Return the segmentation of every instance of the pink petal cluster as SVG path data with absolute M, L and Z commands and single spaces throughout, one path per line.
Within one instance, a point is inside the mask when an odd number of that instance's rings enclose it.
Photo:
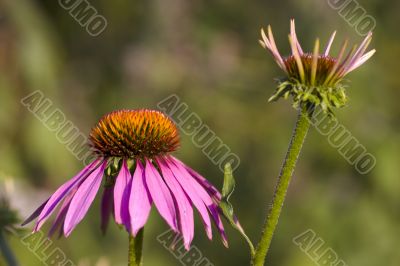
M 337 80 L 342 78 L 350 72 L 362 65 L 364 63 L 376 52 L 375 49 L 365 52 L 372 39 L 372 33 L 369 32 L 357 49 L 356 46 L 345 56 L 344 55 L 347 45 L 347 41 L 344 42 L 340 50 L 339 54 L 335 60 L 337 60 L 326 77 L 330 79 L 334 78 Z M 270 51 L 278 66 L 289 75 L 290 74 L 287 67 L 286 61 L 288 57 L 282 57 L 275 43 L 271 28 L 269 25 L 266 34 L 263 29 L 261 30 L 262 40 L 260 40 L 260 44 L 269 51 Z M 289 39 L 292 55 L 295 59 L 301 76 L 304 75 L 304 67 L 302 58 L 305 56 L 310 55 L 310 53 L 304 53 L 298 40 L 295 29 L 295 23 L 292 18 L 290 25 L 290 30 Z M 328 57 L 333 42 L 336 34 L 336 30 L 332 34 L 322 54 L 319 53 L 319 41 L 317 40 L 313 55 L 314 61 L 317 62 L 317 57 Z
M 175 232 L 182 235 L 185 246 L 188 250 L 194 236 L 194 223 L 193 206 L 197 209 L 203 222 L 207 236 L 212 240 L 212 221 L 214 222 L 222 238 L 223 243 L 227 247 L 227 239 L 221 217 L 221 211 L 218 206 L 221 196 L 217 189 L 210 184 L 205 178 L 172 156 L 160 156 L 154 159 L 136 160 L 133 174 L 129 171 L 126 160 L 122 161 L 122 166 L 115 180 L 114 186 L 105 186 L 101 203 L 101 226 L 104 231 L 112 214 L 116 223 L 124 226 L 127 231 L 135 236 L 138 232 L 147 222 L 152 205 L 154 204 L 159 213 Z M 73 230 L 84 217 L 95 198 L 97 193 L 101 186 L 104 172 L 107 166 L 107 159 L 99 158 L 86 167 L 74 177 L 57 189 L 55 193 L 34 212 L 23 224 L 26 224 L 37 218 L 34 232 L 38 231 L 50 216 L 58 207 L 58 212 L 50 230 L 49 236 L 59 230 L 59 235 L 69 236 Z

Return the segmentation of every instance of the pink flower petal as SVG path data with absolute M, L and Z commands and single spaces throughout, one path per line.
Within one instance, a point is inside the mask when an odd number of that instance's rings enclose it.
M 369 32 L 360 45 L 357 50 L 354 54 L 354 58 L 353 56 L 352 60 L 356 60 L 361 57 L 364 52 L 367 48 L 372 39 L 372 32 Z
M 205 178 L 202 176 L 197 172 L 184 164 L 184 163 L 172 156 L 170 157 L 174 158 L 175 162 L 182 165 L 208 192 L 213 198 L 214 196 L 217 202 L 219 202 L 220 201 L 222 196 L 220 192 Z M 237 226 L 238 226 L 239 230 L 243 231 L 243 230 L 236 216 L 234 216 L 234 221 Z M 218 209 L 216 213 L 221 213 L 218 208 L 216 209 Z M 226 241 L 226 237 L 225 235 L 225 239 Z M 227 241 L 226 244 L 227 246 Z
M 305 74 L 301 58 L 301 54 L 300 54 L 297 46 L 297 42 L 294 40 L 292 35 L 289 35 L 289 40 L 293 56 L 294 56 L 298 69 L 301 80 L 303 83 L 305 80 Z
M 373 50 L 372 50 L 365 54 L 354 63 L 346 72 L 346 74 L 347 74 L 360 66 L 364 63 L 370 58 L 371 58 L 376 51 L 374 48 Z
M 351 61 L 355 58 L 355 49 L 357 48 L 356 45 L 348 52 L 348 53 L 346 56 L 339 65 L 337 70 L 333 77 L 334 78 L 341 78 L 345 76 L 347 72 L 346 72 L 349 67 L 351 67 L 352 63 Z
M 110 218 L 113 212 L 113 199 L 114 197 L 113 192 L 113 188 L 111 187 L 106 187 L 103 192 L 101 204 L 101 229 L 104 235 L 106 232 L 108 227 L 109 221 Z
M 348 40 L 345 40 L 342 45 L 340 49 L 339 55 L 337 56 L 336 61 L 332 68 L 327 76 L 327 77 L 324 82 L 324 84 L 328 84 L 337 73 L 337 69 L 338 69 L 345 51 L 345 48 L 346 50 L 348 44 Z
M 42 211 L 46 205 L 50 198 L 48 199 L 31 214 L 21 225 L 22 226 L 24 226 L 28 224 L 39 216 Z
M 150 161 L 146 159 L 145 173 L 145 177 L 146 183 L 152 198 L 160 214 L 170 226 L 174 231 L 178 231 L 177 228 L 177 220 L 175 206 L 173 198 L 170 192 L 163 179 L 158 172 L 158 171 Z
M 329 54 L 330 49 L 336 34 L 336 31 L 334 31 L 331 36 L 329 40 L 325 49 L 324 56 L 328 56 Z
M 66 216 L 66 214 L 70 205 L 70 203 L 77 190 L 79 185 L 72 189 L 65 198 L 62 204 L 54 222 L 50 230 L 49 231 L 48 236 L 51 237 L 55 232 L 58 228 L 60 228 L 64 221 Z M 61 230 L 61 234 L 60 237 L 62 235 L 62 231 Z
M 85 180 L 78 189 L 71 202 L 65 219 L 64 226 L 64 232 L 65 236 L 69 236 L 72 231 L 79 222 L 83 219 L 95 197 L 98 190 L 101 184 L 102 179 L 103 175 L 107 162 L 103 161 L 100 167 L 99 167 L 92 173 Z
M 343 74 L 344 75 L 345 75 L 350 72 L 349 69 L 355 69 L 354 65 L 363 55 L 370 43 L 372 39 L 372 32 L 369 32 L 360 45 L 357 50 L 353 55 L 344 69 Z
M 65 183 L 60 187 L 56 191 L 49 199 L 46 204 L 43 208 L 38 218 L 36 225 L 34 229 L 35 232 L 39 230 L 52 212 L 59 203 L 67 194 L 72 189 L 82 180 L 86 178 L 96 169 L 99 167 L 99 158 L 86 167 L 74 177 Z
M 129 232 L 130 229 L 129 208 L 129 198 L 131 186 L 131 182 L 132 178 L 130 173 L 128 169 L 126 161 L 124 160 L 120 171 L 116 179 L 116 182 L 114 188 L 114 200 L 115 220 L 117 224 L 123 224 Z
M 188 182 L 190 187 L 191 186 L 207 207 L 211 214 L 219 232 L 221 236 L 224 245 L 227 247 L 228 245 L 227 239 L 222 221 L 219 215 L 219 208 L 216 203 L 212 199 L 210 195 L 209 195 L 204 187 L 200 185 L 196 179 L 192 177 L 188 171 L 183 167 L 183 163 L 173 157 L 168 157 L 172 163 L 168 165 L 175 165 L 176 167 L 174 173 L 180 173 L 178 181 L 179 181 L 181 185 Z M 188 193 L 189 197 L 193 195 Z
M 303 51 L 297 37 L 295 27 L 295 23 L 294 19 L 291 19 L 290 24 L 290 32 L 292 39 L 294 42 L 300 56 L 303 55 Z
M 197 172 L 191 168 L 186 165 L 175 157 L 171 156 L 173 158 L 174 158 L 175 163 L 177 163 L 183 166 L 191 175 L 193 177 L 207 190 L 210 195 L 215 196 L 217 200 L 221 200 L 221 193 L 205 178 Z
M 208 237 L 212 240 L 212 230 L 210 218 L 207 209 L 213 202 L 211 198 L 206 191 L 195 179 L 191 177 L 190 173 L 188 173 L 184 167 L 179 164 L 179 159 L 175 161 L 173 157 L 168 157 L 168 166 L 174 174 L 174 175 L 199 212 L 203 220 L 205 227 L 206 232 Z
M 287 72 L 287 70 L 283 60 L 275 43 L 271 28 L 272 27 L 268 26 L 268 31 L 269 39 L 266 35 L 263 29 L 261 29 L 261 33 L 263 41 L 260 41 L 261 45 L 269 50 L 277 64 L 281 67 L 281 69 Z
M 152 201 L 151 197 L 147 188 L 145 182 L 144 168 L 140 160 L 137 160 L 137 164 L 132 180 L 131 188 L 131 192 L 129 200 L 129 211 L 130 217 L 131 231 L 135 237 L 139 229 L 143 228 L 146 223 L 150 213 Z
M 219 232 L 223 243 L 225 247 L 229 247 L 227 238 L 222 221 L 220 215 L 220 211 L 219 207 L 215 204 L 213 204 L 209 206 L 209 209 Z M 235 216 L 235 220 L 237 220 L 236 218 Z
M 160 168 L 165 181 L 175 198 L 177 203 L 179 214 L 180 227 L 184 242 L 185 247 L 188 251 L 194 236 L 194 224 L 193 209 L 189 200 L 187 196 L 183 190 L 181 186 L 175 178 L 172 172 L 164 160 L 158 159 L 157 161 Z

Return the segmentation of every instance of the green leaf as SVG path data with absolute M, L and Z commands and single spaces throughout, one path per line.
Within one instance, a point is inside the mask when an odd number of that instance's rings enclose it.
M 234 213 L 232 204 L 229 201 L 229 199 L 232 195 L 234 191 L 235 185 L 235 181 L 230 163 L 226 163 L 224 167 L 224 179 L 223 184 L 221 202 L 220 200 L 219 206 L 222 211 L 224 217 L 226 218 L 233 228 L 237 230 L 245 239 L 249 246 L 250 251 L 252 258 L 255 253 L 254 247 L 251 241 L 245 233 Z

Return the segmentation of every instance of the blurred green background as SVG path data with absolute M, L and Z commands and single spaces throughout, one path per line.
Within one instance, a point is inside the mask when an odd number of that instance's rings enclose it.
M 283 54 L 290 53 L 287 39 L 290 18 L 295 18 L 299 38 L 305 50 L 310 50 L 317 35 L 325 43 L 334 29 L 338 31 L 333 53 L 346 36 L 354 43 L 363 39 L 326 1 L 313 0 L 297 1 L 205 1 L 163 0 L 143 1 L 89 1 L 108 22 L 107 29 L 94 38 L 56 1 L 0 0 L 0 178 L 14 180 L 10 203 L 23 219 L 60 185 L 74 175 L 83 166 L 33 114 L 20 104 L 20 99 L 34 91 L 41 90 L 85 135 L 103 114 L 121 108 L 156 108 L 158 102 L 175 92 L 241 159 L 240 167 L 234 172 L 238 185 L 231 200 L 242 223 L 255 243 L 258 239 L 265 215 L 289 140 L 296 115 L 288 100 L 268 105 L 267 100 L 275 88 L 274 78 L 283 75 L 271 57 L 258 43 L 260 27 L 271 24 L 278 46 Z M 399 20 L 400 1 L 365 0 L 359 3 L 377 20 L 372 46 L 378 53 L 365 65 L 350 75 L 349 105 L 336 112 L 338 119 L 377 159 L 376 167 L 368 175 L 360 175 L 315 129 L 311 129 L 296 170 L 268 259 L 269 265 L 290 266 L 313 266 L 313 261 L 292 242 L 292 238 L 311 228 L 350 266 L 400 265 L 399 240 L 400 233 L 399 126 L 400 109 L 399 70 L 400 49 Z M 68 239 L 54 240 L 54 246 L 59 247 L 78 265 L 126 265 L 127 249 L 127 234 L 112 224 L 106 236 L 102 236 L 100 229 L 99 202 L 98 198 L 86 217 Z M 213 242 L 207 240 L 200 221 L 197 216 L 194 245 L 215 265 L 248 265 L 249 258 L 246 244 L 235 231 L 228 229 L 230 248 L 225 250 L 216 233 Z M 153 209 L 145 234 L 144 265 L 182 265 L 155 238 L 168 228 Z M 182 147 L 175 155 L 220 187 L 222 183 L 222 173 L 191 141 L 191 137 L 181 133 Z M 43 265 L 15 236 L 9 236 L 8 240 L 21 265 Z M 6 264 L 0 257 L 0 265 Z

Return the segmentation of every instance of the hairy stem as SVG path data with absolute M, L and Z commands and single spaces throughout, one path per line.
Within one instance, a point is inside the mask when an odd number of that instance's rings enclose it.
M 129 236 L 129 253 L 128 266 L 141 266 L 142 264 L 142 256 L 143 240 L 144 230 L 143 228 L 137 233 L 136 237 L 133 237 L 130 233 Z
M 251 263 L 255 266 L 261 266 L 263 265 L 271 243 L 274 232 L 277 226 L 287 191 L 295 166 L 310 125 L 310 114 L 305 107 L 299 111 L 299 112 L 296 124 L 282 168 L 278 180 L 275 190 L 271 206 L 269 210 L 260 241 L 257 246 L 255 254 Z

